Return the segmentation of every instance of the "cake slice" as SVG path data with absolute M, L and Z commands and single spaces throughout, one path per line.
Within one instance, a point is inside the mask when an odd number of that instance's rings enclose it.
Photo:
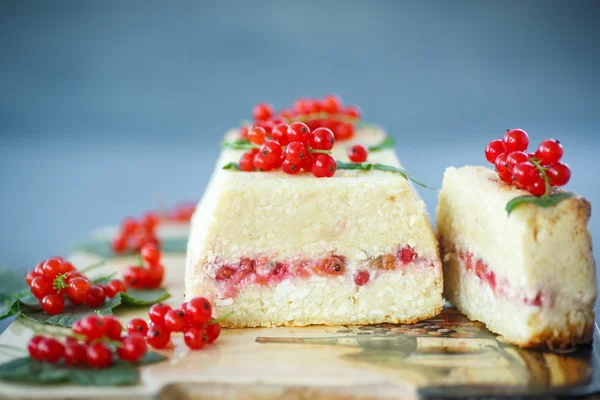
M 534 204 L 522 204 L 508 215 L 505 208 L 509 200 L 528 193 L 502 182 L 494 171 L 483 167 L 468 166 L 460 168 L 448 168 L 445 172 L 437 210 L 437 230 L 443 257 L 444 275 L 444 296 L 471 319 L 485 323 L 490 330 L 503 336 L 505 340 L 523 347 L 540 347 L 561 348 L 589 342 L 592 337 L 596 292 L 595 262 L 593 256 L 591 239 L 587 226 L 591 211 L 589 201 L 575 195 L 546 209 Z
M 267 172 L 245 172 L 222 168 L 229 163 L 238 161 L 244 151 L 224 149 L 217 162 L 216 169 L 192 219 L 186 262 L 186 297 L 206 296 L 213 300 L 217 315 L 233 310 L 233 315 L 221 323 L 227 327 L 251 327 L 392 323 L 411 323 L 437 315 L 442 306 L 442 274 L 437 242 L 423 202 L 417 196 L 411 184 L 402 175 L 380 171 L 338 170 L 332 178 L 318 179 L 308 172 L 288 176 L 280 170 Z M 335 144 L 333 154 L 337 160 L 348 162 L 347 152 L 350 145 L 359 142 L 368 146 L 382 142 L 387 136 L 379 128 L 358 129 L 353 139 Z M 399 168 L 400 164 L 392 148 L 369 154 L 369 161 Z M 229 141 L 239 137 L 239 132 L 234 129 L 226 137 Z

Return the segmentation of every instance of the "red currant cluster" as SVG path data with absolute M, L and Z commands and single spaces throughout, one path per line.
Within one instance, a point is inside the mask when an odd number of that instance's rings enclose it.
M 309 99 L 301 98 L 295 101 L 292 107 L 276 112 L 271 104 L 263 103 L 258 104 L 254 107 L 253 112 L 254 126 L 262 127 L 267 135 L 271 135 L 274 127 L 281 123 L 305 122 L 311 130 L 315 130 L 320 127 L 327 128 L 332 131 L 336 140 L 342 141 L 352 138 L 354 134 L 354 125 L 360 118 L 360 110 L 355 106 L 343 106 L 342 100 L 337 95 L 329 95 L 321 99 Z M 249 127 L 242 127 L 241 132 L 242 139 L 248 139 L 249 131 Z
M 92 308 L 96 308 L 105 302 L 106 297 L 113 298 L 117 293 L 126 291 L 127 287 L 121 280 L 115 279 L 105 285 L 97 284 L 91 284 L 89 280 L 68 261 L 59 256 L 40 262 L 35 268 L 26 274 L 26 281 L 32 293 L 39 301 L 44 311 L 52 316 L 63 312 L 66 297 L 71 304 L 81 304 L 85 303 Z
M 191 219 L 196 207 L 196 202 L 183 202 L 175 206 L 173 210 L 167 213 L 166 218 L 167 220 L 179 222 L 189 222 Z
M 157 288 L 161 285 L 164 275 L 164 266 L 160 265 L 161 254 L 160 250 L 153 244 L 147 244 L 142 248 L 140 253 L 142 265 L 136 265 L 128 267 L 124 274 L 124 279 L 127 285 L 136 289 L 152 289 Z M 147 264 L 147 267 L 143 265 L 143 263 Z
M 119 254 L 123 253 L 129 250 L 139 252 L 144 245 L 152 244 L 160 247 L 160 242 L 156 234 L 156 229 L 160 220 L 158 214 L 151 212 L 147 212 L 138 220 L 129 216 L 123 220 L 119 234 L 112 240 L 112 249 L 114 253 Z
M 113 316 L 105 316 L 101 317 L 95 314 L 91 314 L 86 317 L 75 322 L 72 329 L 72 335 L 66 337 L 64 343 L 55 338 L 39 335 L 33 337 L 28 344 L 28 350 L 31 357 L 36 360 L 55 364 L 62 360 L 69 366 L 88 366 L 94 368 L 107 368 L 113 363 L 113 353 L 109 345 L 115 345 L 118 358 L 125 361 L 134 363 L 140 361 L 147 351 L 147 346 L 143 335 L 136 333 L 130 333 L 123 336 L 122 332 L 123 328 L 120 322 Z
M 322 127 L 316 128 L 313 132 L 305 123 L 295 122 L 289 125 L 282 123 L 273 126 L 269 140 L 266 130 L 260 126 L 253 127 L 248 134 L 249 142 L 261 146 L 243 154 L 239 163 L 240 169 L 247 172 L 254 171 L 268 171 L 280 168 L 286 173 L 292 175 L 296 174 L 303 170 L 310 172 L 316 177 L 332 177 L 337 169 L 337 163 L 334 157 L 328 154 L 335 142 L 334 135 L 330 129 Z
M 507 183 L 516 185 L 520 189 L 526 190 L 535 196 L 541 196 L 549 194 L 550 187 L 564 186 L 569 181 L 571 173 L 570 168 L 565 164 L 560 162 L 563 155 L 563 148 L 558 140 L 550 139 L 544 140 L 539 146 L 535 153 L 528 153 L 529 138 L 526 132 L 520 129 L 513 129 L 507 131 L 502 139 L 493 140 L 486 146 L 485 153 L 487 161 L 495 165 L 496 170 L 501 180 Z
M 132 319 L 127 326 L 127 332 L 145 335 L 148 344 L 157 349 L 164 349 L 170 342 L 172 332 L 183 332 L 184 340 L 187 346 L 193 350 L 201 349 L 206 344 L 214 342 L 221 333 L 220 323 L 212 321 L 212 308 L 210 302 L 202 297 L 198 297 L 184 303 L 181 307 L 174 309 L 168 305 L 159 303 L 152 306 L 149 311 L 150 324 L 140 318 Z

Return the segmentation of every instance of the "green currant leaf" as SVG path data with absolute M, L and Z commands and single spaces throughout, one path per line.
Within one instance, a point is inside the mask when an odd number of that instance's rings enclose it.
M 387 172 L 396 173 L 402 176 L 402 177 L 415 183 L 418 185 L 428 189 L 435 189 L 426 185 L 410 174 L 406 171 L 402 169 L 387 165 L 382 164 L 360 163 L 351 163 L 337 162 L 337 170 L 359 170 L 363 171 L 376 170 Z
M 121 296 L 121 305 L 140 306 L 146 306 L 161 302 L 165 300 L 170 297 L 170 293 L 169 293 L 164 289 L 160 288 L 154 289 L 149 289 L 139 290 L 128 288 L 128 291 L 120 294 Z
M 68 383 L 81 386 L 113 386 L 134 385 L 139 383 L 139 375 L 138 366 L 164 361 L 166 357 L 154 352 L 147 352 L 140 362 L 134 364 L 121 361 L 116 359 L 110 367 L 102 369 L 95 369 L 87 367 L 71 367 L 64 364 L 55 365 L 36 361 L 28 357 L 15 359 L 0 365 L 0 380 L 18 383 L 37 384 L 51 384 Z
M 97 238 L 85 243 L 74 246 L 74 250 L 81 251 L 96 255 L 102 258 L 107 259 L 122 256 L 130 256 L 134 254 L 133 252 L 128 252 L 118 255 L 113 252 L 112 249 L 110 240 L 106 238 Z M 187 237 L 169 237 L 167 238 L 161 239 L 161 251 L 165 253 L 184 253 L 187 249 Z
M 531 195 L 525 195 L 516 197 L 507 203 L 506 208 L 508 215 L 518 207 L 523 204 L 529 203 L 530 204 L 534 204 L 540 207 L 545 208 L 553 207 L 560 202 L 573 196 L 573 193 L 564 192 L 553 194 L 552 195 L 539 197 Z
M 373 165 L 369 163 L 351 163 L 339 162 L 338 160 L 337 165 L 337 169 L 340 170 L 355 170 L 368 171 L 372 169 L 373 169 Z
M 240 171 L 241 170 L 239 165 L 240 164 L 231 162 L 232 163 L 229 163 L 222 168 L 224 170 L 228 170 L 232 169 Z
M 25 281 L 24 277 L 8 267 L 1 267 L 0 272 L 0 320 L 5 319 L 17 313 L 18 311 L 18 299 L 23 295 L 29 292 Z
M 249 150 L 254 148 L 258 148 L 258 146 L 253 145 L 249 140 L 241 139 L 235 139 L 237 140 L 227 141 L 223 141 L 222 143 L 222 147 L 225 148 L 235 150 Z
M 368 151 L 371 152 L 375 152 L 387 149 L 393 148 L 395 144 L 395 141 L 393 137 L 387 136 L 383 141 L 376 145 L 368 147 Z

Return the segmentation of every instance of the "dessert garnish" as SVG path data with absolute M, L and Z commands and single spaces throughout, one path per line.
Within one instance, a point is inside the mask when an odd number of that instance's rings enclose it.
M 506 209 L 509 214 L 521 204 L 530 203 L 546 208 L 553 206 L 565 199 L 573 196 L 570 192 L 558 192 L 552 188 L 565 186 L 570 179 L 571 171 L 567 164 L 561 162 L 563 154 L 563 147 L 559 141 L 554 139 L 547 139 L 542 142 L 534 153 L 527 152 L 529 143 L 529 136 L 523 129 L 508 129 L 502 139 L 491 140 L 486 147 L 485 154 L 487 161 L 495 165 L 495 169 L 500 179 L 504 182 L 515 186 L 530 193 L 513 199 L 507 204 Z

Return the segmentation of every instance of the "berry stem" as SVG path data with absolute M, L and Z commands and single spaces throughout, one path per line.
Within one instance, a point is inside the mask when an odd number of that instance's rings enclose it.
M 224 314 L 217 318 L 213 319 L 208 322 L 208 325 L 218 323 L 230 317 L 233 313 L 233 312 L 231 309 L 230 311 Z
M 228 141 L 224 141 L 222 142 L 222 146 L 223 148 L 227 148 L 235 150 L 244 150 L 259 149 L 260 147 L 261 146 L 256 146 L 251 143 L 251 142 L 247 140 L 239 139 L 240 140 Z
M 54 280 L 53 283 L 53 289 L 55 290 L 59 290 L 64 289 L 69 287 L 69 285 L 65 283 L 65 278 L 66 280 L 67 273 L 66 273 L 58 275 Z
M 547 199 L 550 195 L 551 191 L 551 187 L 550 180 L 546 172 L 546 171 L 541 164 L 541 160 L 536 158 L 530 158 L 530 161 L 536 168 L 541 175 L 544 180 L 545 186 L 545 192 L 543 196 L 540 196 Z
M 104 265 L 107 262 L 104 260 L 98 262 L 87 266 L 82 269 L 78 270 L 83 274 L 99 267 Z
M 332 152 L 327 150 L 319 150 L 311 149 L 310 151 L 311 155 L 313 153 L 328 154 L 332 154 Z

